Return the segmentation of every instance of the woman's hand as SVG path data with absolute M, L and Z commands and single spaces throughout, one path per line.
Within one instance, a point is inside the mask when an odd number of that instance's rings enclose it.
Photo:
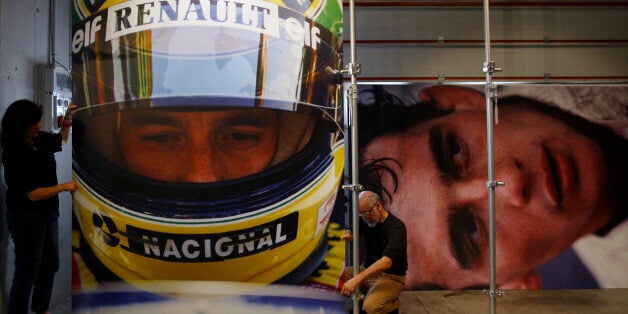
M 66 110 L 64 118 L 64 122 L 69 123 L 73 122 L 72 121 L 74 110 L 75 110 L 77 106 L 73 103 L 71 102 Z
M 78 187 L 78 186 L 75 181 L 71 181 L 63 184 L 63 189 L 72 193 L 76 191 Z
M 77 190 L 78 186 L 73 180 L 69 182 L 63 183 L 54 186 L 48 187 L 42 187 L 26 193 L 27 197 L 32 201 L 38 201 L 46 199 L 58 194 L 64 191 L 68 191 L 72 193 Z

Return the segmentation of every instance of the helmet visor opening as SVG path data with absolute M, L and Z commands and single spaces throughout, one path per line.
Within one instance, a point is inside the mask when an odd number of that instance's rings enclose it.
M 149 179 L 172 182 L 212 182 L 230 180 L 255 174 L 284 161 L 298 153 L 310 140 L 316 119 L 311 116 L 286 111 L 256 108 L 243 109 L 239 108 L 234 109 L 203 107 L 177 107 L 173 108 L 143 108 L 93 115 L 88 115 L 86 111 L 78 113 L 76 119 L 84 126 L 81 143 L 88 145 L 105 159 L 124 170 Z

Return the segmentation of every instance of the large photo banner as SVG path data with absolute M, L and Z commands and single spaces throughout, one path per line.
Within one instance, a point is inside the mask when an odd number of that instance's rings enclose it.
M 73 197 L 73 287 L 78 297 L 103 287 L 146 290 L 157 295 L 186 295 L 183 291 L 163 283 L 179 283 L 209 292 L 213 287 L 236 297 L 251 287 L 224 283 L 288 285 L 332 292 L 334 296 L 318 295 L 312 311 L 320 309 L 320 300 L 330 312 L 343 302 L 336 290 L 342 285 L 347 253 L 343 240 L 347 204 L 341 186 L 346 176 L 345 148 L 353 139 L 343 134 L 343 88 L 337 72 L 342 69 L 342 2 L 334 0 L 308 1 L 196 1 L 192 0 L 140 1 L 136 0 L 76 1 L 73 12 L 73 102 L 78 106 L 73 119 L 73 176 L 79 186 Z M 500 289 L 577 288 L 628 288 L 628 234 L 626 193 L 628 138 L 628 86 L 611 85 L 555 85 L 513 84 L 499 86 L 494 141 L 495 180 L 506 183 L 496 189 L 497 284 Z M 407 290 L 487 288 L 489 283 L 486 104 L 483 85 L 407 84 L 399 85 L 358 85 L 358 110 L 359 184 L 381 195 L 386 208 L 405 222 L 408 229 L 408 259 Z M 317 295 L 311 290 L 290 289 L 271 292 L 286 297 L 297 290 L 296 299 Z M 90 302 L 77 297 L 73 303 L 90 308 Z
M 576 288 L 628 288 L 628 233 L 626 192 L 628 145 L 628 86 L 506 84 L 499 87 L 493 138 L 495 179 L 506 184 L 495 189 L 496 282 L 499 289 Z M 436 85 L 404 84 L 400 85 L 359 85 L 359 129 L 360 183 L 383 196 L 386 208 L 404 221 L 408 229 L 408 270 L 406 290 L 487 288 L 489 283 L 488 196 L 486 101 L 483 85 Z
M 77 105 L 73 125 L 73 175 L 80 188 L 74 193 L 73 286 L 77 294 L 114 283 L 153 289 L 139 282 L 230 282 L 295 285 L 307 281 L 329 254 L 327 235 L 336 202 L 344 165 L 344 142 L 342 132 L 342 85 L 336 74 L 342 67 L 342 3 L 338 1 L 260 1 L 256 0 L 216 1 L 173 0 L 169 1 L 103 1 L 74 1 L 72 46 L 73 60 L 73 102 Z M 241 293 L 242 286 L 236 286 L 222 294 Z

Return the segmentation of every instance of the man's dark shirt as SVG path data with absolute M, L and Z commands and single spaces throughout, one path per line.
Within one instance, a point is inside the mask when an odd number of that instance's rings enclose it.
M 368 267 L 384 256 L 389 257 L 392 261 L 392 265 L 385 273 L 401 276 L 406 275 L 407 267 L 407 237 L 405 224 L 399 219 L 390 213 L 385 221 L 378 224 L 374 227 L 370 227 L 362 220 L 360 220 L 360 234 L 363 235 L 365 244 L 365 266 Z

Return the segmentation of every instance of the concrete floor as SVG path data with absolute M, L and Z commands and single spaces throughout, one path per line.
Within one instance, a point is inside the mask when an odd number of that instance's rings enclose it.
M 496 299 L 496 313 L 613 313 L 628 313 L 628 289 L 598 289 L 592 290 L 578 289 L 576 290 L 511 290 L 505 291 L 504 295 Z M 400 298 L 401 305 L 399 313 L 403 314 L 432 313 L 490 313 L 490 298 L 483 290 L 467 290 L 461 291 L 441 290 L 439 291 L 405 291 Z
M 592 290 L 578 289 L 576 290 L 512 290 L 504 291 L 504 295 L 496 299 L 496 313 L 549 314 L 562 313 L 587 314 L 591 313 L 618 314 L 628 314 L 628 289 L 598 289 Z M 112 307 L 104 306 L 98 308 L 75 312 L 80 313 L 136 313 L 140 314 L 183 313 L 197 314 L 214 313 L 301 313 L 298 308 L 281 308 L 286 305 L 282 302 L 276 311 L 270 311 L 267 307 L 251 310 L 251 304 L 239 304 L 228 298 L 223 300 L 200 297 L 195 294 L 190 296 L 189 300 L 179 299 L 172 302 L 165 302 L 131 303 L 127 306 L 118 307 L 114 301 Z M 436 291 L 404 291 L 400 298 L 401 307 L 398 312 L 402 314 L 442 313 L 451 314 L 462 313 L 466 314 L 481 313 L 490 313 L 490 300 L 487 294 L 481 290 L 438 290 Z M 53 314 L 71 314 L 70 308 L 52 310 Z M 207 291 L 193 286 L 192 291 Z

